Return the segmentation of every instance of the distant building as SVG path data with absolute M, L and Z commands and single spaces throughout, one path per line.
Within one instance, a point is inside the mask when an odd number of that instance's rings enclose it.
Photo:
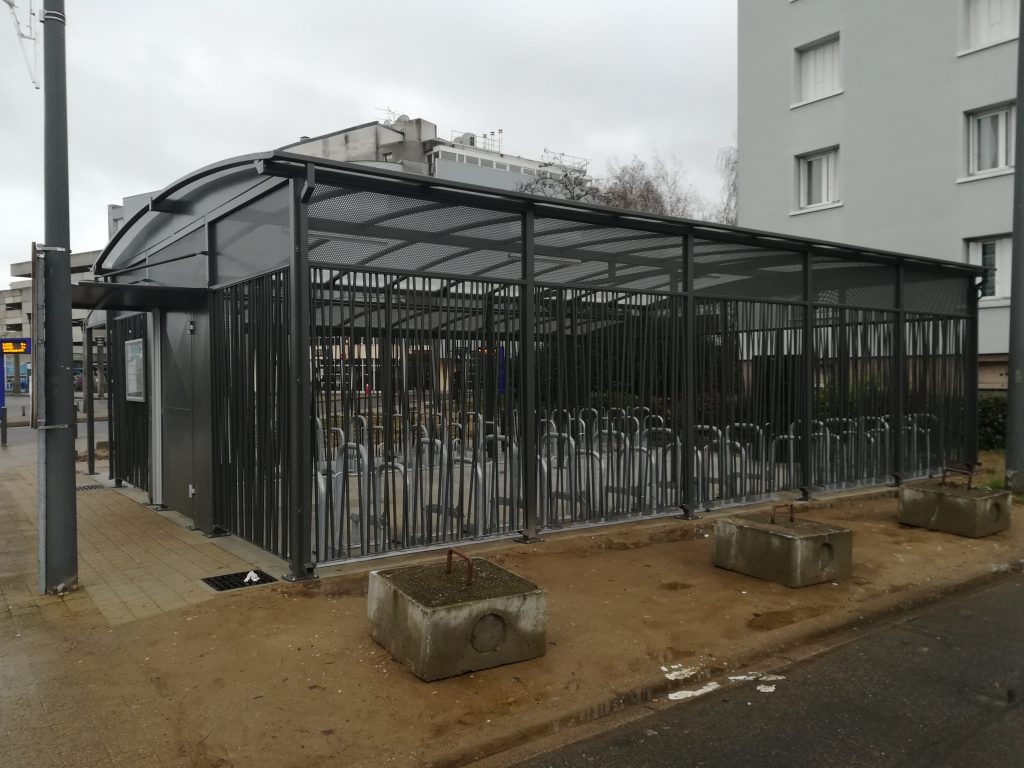
M 1005 388 L 1008 336 L 1019 0 L 739 0 L 738 222 L 741 226 L 976 264 L 988 270 L 980 298 L 979 375 L 981 388 Z
M 384 122 L 371 122 L 312 138 L 305 138 L 280 150 L 336 161 L 353 162 L 409 173 L 425 175 L 507 190 L 515 190 L 539 176 L 560 174 L 565 166 L 586 166 L 586 161 L 561 154 L 546 152 L 544 158 L 538 160 L 502 153 L 502 132 L 486 134 L 456 133 L 448 140 L 438 137 L 436 125 L 421 118 L 414 119 L 402 115 L 393 120 Z
M 32 337 L 32 284 L 30 279 L 22 279 L 12 283 L 9 289 L 0 291 L 0 337 Z M 31 355 L 5 356 L 4 385 L 8 391 L 27 391 L 31 365 Z M 92 267 L 100 251 L 90 251 L 71 254 L 71 266 L 72 284 L 93 279 Z M 73 327 L 73 367 L 80 372 L 83 365 L 83 335 L 81 323 L 77 322 Z M 11 275 L 16 278 L 31 278 L 31 261 L 11 264 Z M 77 309 L 72 311 L 73 322 L 83 320 L 89 312 Z

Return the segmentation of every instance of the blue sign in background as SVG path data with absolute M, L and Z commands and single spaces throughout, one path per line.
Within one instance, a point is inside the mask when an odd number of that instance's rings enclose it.
M 4 359 L 5 354 L 31 354 L 31 339 L 27 338 L 4 338 L 0 340 L 0 373 L 3 377 L 3 381 L 0 381 L 0 408 L 4 408 L 6 404 L 6 378 L 7 374 Z M 20 371 L 16 370 L 14 377 L 16 391 L 20 391 Z

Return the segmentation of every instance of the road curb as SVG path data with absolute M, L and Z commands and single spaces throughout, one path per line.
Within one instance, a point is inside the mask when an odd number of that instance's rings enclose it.
M 515 752 L 514 759 L 517 763 L 546 751 L 538 744 L 567 730 L 580 729 L 579 737 L 561 741 L 559 745 L 574 743 L 591 735 L 585 727 L 601 722 L 601 731 L 607 730 L 608 722 L 618 715 L 624 722 L 644 715 L 641 706 L 655 711 L 685 704 L 700 697 L 678 701 L 667 700 L 667 695 L 683 688 L 693 688 L 712 681 L 719 683 L 716 694 L 744 685 L 748 680 L 731 681 L 728 676 L 738 676 L 756 667 L 759 673 L 777 673 L 831 652 L 863 637 L 912 619 L 907 615 L 903 621 L 886 621 L 896 616 L 909 613 L 951 597 L 978 589 L 1024 571 L 1024 558 L 996 565 L 987 571 L 973 574 L 962 581 L 930 587 L 917 593 L 904 592 L 879 598 L 866 604 L 858 617 L 845 616 L 833 622 L 812 619 L 806 622 L 807 630 L 736 658 L 724 659 L 681 682 L 659 677 L 598 703 L 503 735 L 480 747 L 465 750 L 429 763 L 430 768 L 450 768 L 479 763 L 481 768 L 510 764 L 500 756 Z M 531 742 L 541 748 L 529 749 Z

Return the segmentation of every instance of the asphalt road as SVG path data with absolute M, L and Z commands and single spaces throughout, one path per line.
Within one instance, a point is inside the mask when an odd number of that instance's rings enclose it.
M 714 767 L 799 768 L 803 766 L 902 768 L 1016 768 L 1024 764 L 1024 576 L 1015 574 L 971 593 L 954 597 L 864 634 L 863 638 L 783 672 L 784 681 L 756 681 L 720 690 L 521 764 L 525 768 Z

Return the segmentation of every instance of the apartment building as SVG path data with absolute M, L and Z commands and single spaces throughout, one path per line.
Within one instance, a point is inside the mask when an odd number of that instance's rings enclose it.
M 1019 0 L 739 0 L 738 223 L 742 226 L 977 264 L 988 269 L 980 297 L 979 378 L 982 389 L 1005 389 L 1008 342 Z

